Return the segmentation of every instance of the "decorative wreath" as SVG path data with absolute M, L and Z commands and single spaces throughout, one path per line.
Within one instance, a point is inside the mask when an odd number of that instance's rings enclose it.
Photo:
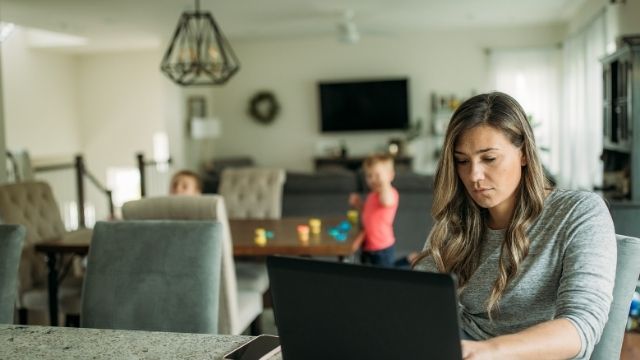
M 250 100 L 249 111 L 250 116 L 257 121 L 264 124 L 268 124 L 273 121 L 279 112 L 280 106 L 273 92 L 267 91 L 260 91 L 253 96 Z

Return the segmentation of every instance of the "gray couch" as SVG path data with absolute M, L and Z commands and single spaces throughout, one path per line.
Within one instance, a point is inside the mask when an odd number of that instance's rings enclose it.
M 433 219 L 431 215 L 431 209 L 433 201 L 433 176 L 420 175 L 412 172 L 399 173 L 398 172 L 393 183 L 399 193 L 400 198 L 398 210 L 394 224 L 394 230 L 396 237 L 396 250 L 399 255 L 404 255 L 412 251 L 421 250 L 430 231 L 433 225 Z
M 345 215 L 349 208 L 348 200 L 349 194 L 359 192 L 359 188 L 356 174 L 350 171 L 342 171 L 338 172 L 327 172 L 311 173 L 287 172 L 283 192 L 283 216 L 312 216 Z

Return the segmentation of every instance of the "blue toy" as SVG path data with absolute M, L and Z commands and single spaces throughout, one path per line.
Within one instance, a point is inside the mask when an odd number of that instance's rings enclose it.
M 328 229 L 328 234 L 332 237 L 337 241 L 341 242 L 346 241 L 347 237 L 348 237 L 348 233 L 351 229 L 351 224 L 347 221 L 342 221 L 338 226 L 334 227 Z
M 344 220 L 338 226 L 339 229 L 344 232 L 348 232 L 351 228 L 351 224 L 348 221 Z

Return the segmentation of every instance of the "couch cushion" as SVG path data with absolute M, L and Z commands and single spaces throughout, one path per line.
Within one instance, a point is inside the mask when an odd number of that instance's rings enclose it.
M 359 191 L 355 173 L 349 172 L 335 172 L 309 173 L 302 173 L 288 172 L 283 191 L 283 216 L 322 216 L 333 215 L 344 216 L 349 207 L 348 202 L 348 198 L 350 193 Z
M 433 176 L 429 175 L 423 175 L 411 172 L 398 172 L 395 177 L 393 183 L 394 187 L 400 191 L 417 192 L 433 192 Z
M 400 193 L 407 192 L 433 192 L 433 176 L 420 174 L 410 171 L 399 171 L 397 170 L 392 184 Z M 362 192 L 366 193 L 369 191 L 364 170 L 359 170 L 357 174 L 359 186 Z
M 298 193 L 300 194 L 315 193 L 348 193 L 358 191 L 355 173 L 349 172 L 333 172 L 311 173 L 307 173 L 287 172 L 286 181 L 284 185 L 284 194 Z

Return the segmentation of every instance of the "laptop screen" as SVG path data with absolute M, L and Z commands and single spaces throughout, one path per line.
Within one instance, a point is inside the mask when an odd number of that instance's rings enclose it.
M 389 269 L 295 258 L 269 257 L 267 262 L 276 324 L 280 338 L 284 360 L 345 359 L 400 359 L 404 358 L 427 359 L 460 359 L 461 355 L 456 296 L 453 278 L 448 275 L 396 269 Z

